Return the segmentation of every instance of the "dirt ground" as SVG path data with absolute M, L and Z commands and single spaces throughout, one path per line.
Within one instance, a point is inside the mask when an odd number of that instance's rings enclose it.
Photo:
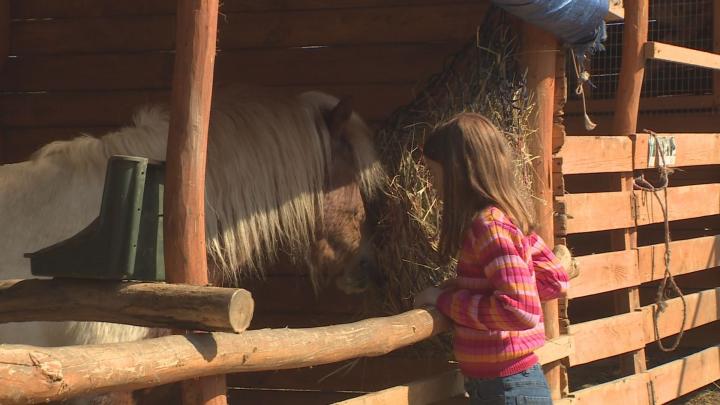
M 717 381 L 714 384 L 701 389 L 670 402 L 669 405 L 716 405 L 720 404 L 720 386 Z

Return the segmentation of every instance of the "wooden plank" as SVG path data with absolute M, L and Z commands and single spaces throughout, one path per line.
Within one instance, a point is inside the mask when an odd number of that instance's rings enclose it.
M 633 163 L 632 140 L 626 136 L 567 136 L 564 144 L 559 153 L 563 160 L 562 165 L 563 174 L 599 173 L 608 172 L 627 172 L 633 170 Z
M 639 105 L 639 111 L 644 112 L 673 110 L 704 109 L 708 109 L 713 108 L 714 104 L 713 96 L 707 95 L 679 95 L 677 96 L 669 96 L 640 98 Z M 591 115 L 601 113 L 614 113 L 615 103 L 614 99 L 591 99 L 586 102 L 588 111 Z M 570 114 L 583 114 L 582 103 L 580 100 L 573 100 L 567 103 L 566 112 Z
M 632 213 L 633 202 L 631 192 L 627 191 L 619 192 L 567 194 L 563 197 L 556 198 L 565 205 L 563 214 L 567 215 L 567 234 L 626 228 L 632 228 L 635 224 Z M 720 184 L 704 184 L 698 185 L 668 188 L 669 219 L 672 221 L 720 214 Z M 637 191 L 637 225 L 644 225 L 663 222 L 663 214 L 657 201 L 650 193 Z
M 218 48 L 224 50 L 263 47 L 292 47 L 382 43 L 414 43 L 452 41 L 465 41 L 473 37 L 489 6 L 488 1 L 475 3 L 438 6 L 433 5 L 410 7 L 348 8 L 335 10 L 283 11 L 268 13 L 226 13 L 219 23 L 220 34 Z M 11 39 L 10 51 L 12 55 L 113 52 L 161 50 L 170 50 L 174 48 L 174 17 L 169 15 L 76 19 L 15 20 L 12 24 L 13 35 Z
M 556 405 L 597 405 L 620 404 L 645 405 L 656 404 L 652 400 L 649 386 L 650 378 L 647 373 L 641 373 L 570 393 L 571 397 L 556 402 Z
M 638 261 L 636 253 L 631 250 L 620 251 L 576 257 L 580 271 L 578 277 L 572 280 L 568 294 L 569 298 L 576 298 L 589 295 L 596 294 L 639 285 L 641 280 L 638 270 Z
M 676 154 L 675 163 L 667 166 L 674 167 L 706 165 L 715 165 L 720 164 L 720 133 L 684 133 L 680 134 L 664 133 L 657 136 L 672 136 L 676 144 Z M 634 165 L 635 169 L 642 169 L 651 168 L 648 164 L 648 142 L 651 135 L 645 134 L 637 134 L 636 139 L 636 152 L 634 160 Z
M 441 69 L 444 59 L 455 49 L 452 44 L 427 44 L 379 45 L 344 47 L 276 49 L 259 49 L 222 52 L 217 57 L 215 75 L 217 84 L 237 82 L 265 85 L 304 85 L 370 83 L 403 83 L 414 84 Z M 0 77 L 0 90 L 16 92 L 43 91 L 161 89 L 170 88 L 173 58 L 170 53 L 149 53 L 65 55 L 38 55 L 13 58 L 8 61 L 6 73 Z
M 75 92 L 30 93 L 26 94 L 0 94 L 0 125 L 12 127 L 46 127 L 57 126 L 61 127 L 78 126 L 117 126 L 130 124 L 132 113 L 145 104 L 169 101 L 169 92 L 165 90 L 132 90 L 126 91 Z M 347 85 L 293 86 L 281 87 L 293 93 L 311 89 L 322 90 L 340 96 L 352 96 L 355 110 L 365 119 L 369 121 L 381 120 L 387 117 L 394 109 L 410 102 L 414 98 L 413 86 L 409 84 L 353 84 Z
M 6 344 L 0 352 L 0 377 L 4 382 L 0 387 L 0 403 L 37 402 L 68 398 L 79 394 L 138 389 L 166 384 L 195 377 L 227 373 L 295 368 L 330 363 L 365 356 L 378 356 L 426 339 L 450 328 L 446 318 L 434 310 L 414 310 L 395 316 L 371 319 L 351 324 L 309 329 L 286 329 L 247 331 L 241 334 L 205 333 L 189 336 L 171 336 L 134 342 L 101 345 L 42 348 Z M 47 378 L 50 369 L 53 377 Z
M 634 221 L 631 210 L 632 202 L 631 192 L 608 192 L 606 193 L 595 193 L 567 194 L 558 200 L 565 202 L 565 214 L 568 214 L 566 234 L 614 229 L 627 228 L 634 226 Z
M 4 163 L 15 163 L 28 160 L 32 154 L 43 146 L 54 141 L 69 140 L 84 134 L 95 136 L 103 135 L 117 128 L 118 127 L 67 127 L 63 128 L 11 128 L 4 131 L 3 143 L 5 150 L 2 156 Z
M 111 0 L 65 0 L 61 2 L 54 0 L 10 0 L 14 18 L 24 19 L 41 18 L 72 18 L 134 16 L 161 14 L 175 14 L 176 0 L 146 0 L 137 3 Z M 283 0 L 263 1 L 241 0 L 224 0 L 222 6 L 223 12 L 273 11 L 358 8 L 363 7 L 432 5 L 464 3 L 457 0 Z
M 609 0 L 609 11 L 608 15 L 605 19 L 605 21 L 610 22 L 614 22 L 623 21 L 625 12 L 623 5 L 622 0 Z
M 716 321 L 720 318 L 720 303 L 720 287 L 707 290 L 685 296 L 687 307 L 686 322 L 684 326 L 685 330 L 695 328 Z M 662 338 L 679 333 L 682 326 L 683 312 L 682 300 L 678 297 L 667 301 L 667 309 L 659 316 L 658 327 L 659 336 Z M 655 338 L 652 318 L 646 320 L 645 325 L 649 339 L 648 344 L 656 339 Z M 647 313 L 652 317 L 652 312 Z
M 652 383 L 656 403 L 665 403 L 720 379 L 720 346 L 714 346 L 697 353 L 688 356 L 654 368 L 648 371 Z
M 668 188 L 668 213 L 670 221 L 707 216 L 720 214 L 720 184 L 705 184 L 689 186 Z M 659 202 L 648 192 L 638 192 L 637 224 L 641 225 L 664 222 L 663 215 Z
M 545 365 L 568 357 L 574 350 L 573 338 L 569 335 L 561 335 L 557 337 L 546 341 L 544 345 L 535 351 L 535 352 L 539 359 L 540 364 Z
M 334 405 L 428 405 L 444 399 L 465 393 L 464 382 L 464 376 L 457 370 L 452 370 L 441 375 L 376 392 L 340 402 L 336 402 Z
M 648 311 L 636 311 L 601 319 L 581 323 L 574 325 L 570 325 L 570 333 L 573 338 L 575 352 L 570 354 L 570 365 L 574 366 L 629 352 L 643 348 L 647 341 L 646 332 L 643 327 Z
M 680 275 L 720 266 L 720 235 L 670 242 L 671 253 L 671 271 L 673 275 Z M 665 244 L 648 245 L 638 248 L 639 276 L 641 283 L 662 279 L 665 271 L 664 257 L 665 253 Z
M 644 47 L 644 53 L 646 58 L 650 59 L 683 64 L 718 70 L 720 67 L 720 55 L 712 53 L 653 41 L 648 41 Z
M 383 390 L 338 403 L 345 405 L 379 405 L 383 404 L 402 405 L 411 405 L 430 404 L 456 396 L 461 395 L 465 392 L 464 385 L 464 378 L 460 372 L 455 369 L 438 376 Z M 548 341 L 545 345 L 536 351 L 541 364 L 548 364 L 567 357 L 572 351 L 572 340 L 570 336 L 564 335 Z

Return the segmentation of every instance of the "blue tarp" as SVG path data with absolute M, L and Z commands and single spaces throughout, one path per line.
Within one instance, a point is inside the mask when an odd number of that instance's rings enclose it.
M 591 54 L 598 50 L 602 50 L 602 43 L 605 39 L 605 25 L 604 20 L 609 11 L 609 0 L 493 0 L 494 3 L 508 12 L 529 23 L 533 24 L 554 34 L 561 39 L 574 50 L 577 57 L 581 58 L 586 54 Z

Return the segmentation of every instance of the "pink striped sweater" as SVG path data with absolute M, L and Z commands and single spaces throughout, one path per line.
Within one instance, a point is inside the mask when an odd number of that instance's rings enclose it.
M 557 298 L 568 288 L 567 274 L 556 257 L 537 234 L 524 235 L 501 210 L 492 206 L 481 211 L 467 231 L 460 253 L 457 269 L 458 276 L 454 286 L 445 290 L 438 298 L 437 305 L 440 311 L 452 319 L 455 325 L 454 352 L 461 369 L 466 376 L 474 378 L 491 378 L 512 375 L 530 368 L 539 360 L 533 351 L 544 345 L 545 339 L 541 302 Z

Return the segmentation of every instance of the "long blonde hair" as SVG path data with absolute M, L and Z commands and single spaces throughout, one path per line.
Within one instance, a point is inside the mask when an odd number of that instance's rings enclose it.
M 442 259 L 447 260 L 455 256 L 460 247 L 467 227 L 478 212 L 491 205 L 496 206 L 512 219 L 515 225 L 526 234 L 532 231 L 534 225 L 531 212 L 514 176 L 512 164 L 512 155 L 507 142 L 502 133 L 485 117 L 476 113 L 460 113 L 434 129 L 425 141 L 423 152 L 425 158 L 440 164 L 443 170 L 443 208 L 439 252 Z

